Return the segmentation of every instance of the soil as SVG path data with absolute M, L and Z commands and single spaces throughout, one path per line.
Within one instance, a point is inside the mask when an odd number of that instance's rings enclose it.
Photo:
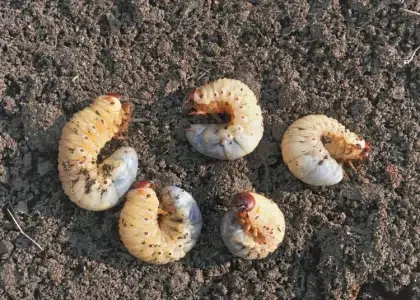
M 420 51 L 409 64 L 403 62 L 420 43 L 420 18 L 399 8 L 420 11 L 418 1 L 313 0 L 277 1 L 122 1 L 46 1 L 4 0 L 1 5 L 0 132 L 0 299 L 411 299 L 420 299 L 420 139 Z M 107 92 L 118 92 L 135 103 L 134 121 L 130 126 L 128 144 L 135 147 L 140 157 L 138 177 L 150 179 L 165 185 L 178 184 L 193 194 L 203 212 L 204 226 L 198 244 L 179 262 L 162 266 L 147 265 L 130 256 L 118 237 L 117 221 L 121 205 L 105 212 L 95 213 L 79 209 L 63 193 L 57 170 L 57 149 L 62 127 L 73 114 L 86 106 L 97 96 Z M 244 158 L 231 162 L 218 161 L 201 155 L 190 146 L 183 133 L 192 121 L 183 111 L 184 96 L 193 88 L 223 76 L 242 80 L 254 90 L 260 100 L 264 116 L 264 137 L 256 150 Z M 286 129 L 295 119 L 310 113 L 321 113 L 333 117 L 372 143 L 372 156 L 360 166 L 371 183 L 364 183 L 351 169 L 347 169 L 349 178 L 331 187 L 311 187 L 297 180 L 288 170 L 282 159 L 279 142 Z M 222 242 L 218 229 L 225 205 L 235 192 L 252 190 L 261 193 L 274 200 L 284 212 L 287 222 L 286 238 L 276 252 L 262 261 L 246 261 L 232 256 Z M 42 246 L 41 250 L 19 233 L 6 208 L 13 210 L 23 230 Z

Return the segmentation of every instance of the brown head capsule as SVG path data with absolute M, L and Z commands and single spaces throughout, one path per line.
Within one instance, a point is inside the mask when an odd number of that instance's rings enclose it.
M 152 182 L 147 180 L 141 180 L 136 182 L 132 185 L 131 189 L 135 189 L 148 188 L 155 188 L 156 185 Z
M 248 192 L 243 192 L 245 193 L 240 193 L 236 195 L 235 195 L 233 203 L 234 203 L 234 210 L 239 212 L 252 210 L 255 205 L 255 199 L 252 194 Z
M 120 99 L 121 97 L 121 95 L 117 93 L 107 93 L 106 96 L 114 97 L 115 98 Z

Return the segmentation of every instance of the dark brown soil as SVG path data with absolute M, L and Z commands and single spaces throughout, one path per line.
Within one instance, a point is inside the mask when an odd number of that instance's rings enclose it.
M 313 0 L 277 1 L 175 1 L 107 1 L 42 1 L 4 0 L 1 5 L 0 32 L 0 104 L 0 299 L 353 299 L 358 292 L 358 299 L 420 299 L 420 84 L 420 51 L 408 65 L 402 62 L 420 43 L 420 17 L 401 11 L 402 7 L 420 12 L 418 1 Z M 145 265 L 129 255 L 119 239 L 117 225 L 120 206 L 101 213 L 86 212 L 76 207 L 63 193 L 56 168 L 58 143 L 64 122 L 99 95 L 115 91 L 134 100 L 136 123 L 131 123 L 128 143 L 137 149 L 140 157 L 139 178 L 147 178 L 166 185 L 177 184 L 191 192 L 199 203 L 205 222 L 199 242 L 187 256 L 178 263 L 162 266 Z M 184 98 L 191 88 L 224 76 L 240 79 L 249 85 L 260 98 L 264 115 L 265 135 L 258 148 L 245 158 L 232 162 L 215 161 L 194 151 L 185 138 L 183 129 L 191 122 L 182 111 Z M 310 113 L 322 113 L 334 117 L 372 143 L 372 157 L 363 167 L 371 184 L 365 184 L 349 169 L 349 179 L 328 188 L 311 187 L 300 182 L 288 171 L 281 157 L 279 142 L 288 125 L 297 118 Z M 233 257 L 224 246 L 219 234 L 219 226 L 224 204 L 234 193 L 252 189 L 274 199 L 284 212 L 287 220 L 286 238 L 277 251 L 267 259 L 249 262 Z M 44 247 L 43 252 L 20 234 L 7 213 L 6 208 L 14 209 L 23 229 Z

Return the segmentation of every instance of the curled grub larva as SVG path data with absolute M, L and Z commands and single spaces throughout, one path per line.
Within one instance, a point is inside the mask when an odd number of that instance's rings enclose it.
M 307 184 L 319 186 L 326 186 L 336 184 L 342 180 L 344 172 L 342 165 L 348 162 L 353 169 L 352 160 L 362 160 L 368 157 L 370 149 L 370 145 L 359 136 L 351 132 L 342 125 L 336 120 L 323 115 L 309 115 L 295 121 L 287 130 L 282 138 L 281 147 L 283 159 L 292 173 L 299 179 Z
M 186 134 L 187 139 L 195 149 L 201 153 L 210 157 L 222 160 L 234 160 L 242 157 L 252 152 L 258 145 L 263 135 L 263 118 L 261 109 L 253 92 L 250 88 L 240 81 L 231 79 L 220 79 L 203 86 L 193 91 L 189 97 L 193 102 L 193 106 L 196 111 L 190 114 L 203 115 L 210 114 L 214 115 L 219 114 L 228 114 L 231 121 L 227 124 L 196 124 L 187 129 Z
M 221 226 L 221 235 L 224 242 L 231 253 L 239 257 L 246 259 L 261 259 L 266 257 L 277 249 L 280 243 L 283 241 L 285 233 L 285 221 L 284 216 L 277 204 L 261 195 L 254 193 L 245 192 L 235 196 L 235 211 L 228 211 L 222 219 Z
M 102 147 L 113 138 L 122 138 L 127 129 L 131 116 L 131 107 L 129 103 L 121 103 L 118 95 L 110 94 L 97 97 L 90 106 L 76 113 L 63 129 L 59 146 L 58 167 L 63 189 L 70 199 L 80 207 L 88 210 L 99 211 L 110 208 L 118 204 L 135 179 L 137 173 L 138 161 L 137 155 L 134 149 L 130 147 L 123 147 L 119 149 L 101 163 L 97 164 L 98 155 Z
M 147 181 L 140 181 L 133 185 L 133 189 L 128 192 L 126 202 L 121 212 L 119 220 L 119 231 L 122 242 L 132 255 L 143 261 L 155 264 L 165 264 L 171 262 L 177 261 L 185 256 L 197 242 L 202 226 L 202 218 L 201 213 L 197 204 L 191 195 L 183 189 L 173 186 L 165 187 L 160 193 L 159 198 L 156 194 L 151 183 Z

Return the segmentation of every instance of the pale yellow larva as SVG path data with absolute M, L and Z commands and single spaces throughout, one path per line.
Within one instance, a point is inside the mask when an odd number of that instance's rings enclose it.
M 263 135 L 263 119 L 262 112 L 257 99 L 253 91 L 246 85 L 238 80 L 228 79 L 225 78 L 214 81 L 199 88 L 193 91 L 189 97 L 193 102 L 195 111 L 191 114 L 213 114 L 225 113 L 229 115 L 231 120 L 228 124 L 195 124 L 186 130 L 186 136 L 188 140 L 195 149 L 201 153 L 210 157 L 222 160 L 234 160 L 242 157 L 252 152 L 258 145 Z
M 174 186 L 168 186 L 163 189 L 158 197 L 155 192 L 151 183 L 147 181 L 139 181 L 133 185 L 133 189 L 128 192 L 126 201 L 120 215 L 119 222 L 119 231 L 122 242 L 132 255 L 145 262 L 156 264 L 164 264 L 177 261 L 184 257 L 195 245 L 200 234 L 203 222 L 200 210 L 196 202 L 190 194 L 181 188 Z
M 285 221 L 283 213 L 273 201 L 261 195 L 254 193 L 245 192 L 237 194 L 234 201 L 235 211 L 228 211 L 224 216 L 221 223 L 221 235 L 224 242 L 231 253 L 239 257 L 250 260 L 264 258 L 275 251 L 283 240 L 285 235 Z
M 131 116 L 131 106 L 127 103 L 121 103 L 117 94 L 109 94 L 97 97 L 90 106 L 76 113 L 63 129 L 59 146 L 58 164 L 59 174 L 63 189 L 72 202 L 85 209 L 93 211 L 99 211 L 108 209 L 118 204 L 135 179 L 137 173 L 138 161 L 137 155 L 134 149 L 130 147 L 123 147 L 119 149 L 101 163 L 97 165 L 97 157 L 102 147 L 114 137 L 119 137 L 126 132 Z
M 308 184 L 318 186 L 326 186 L 335 184 L 341 181 L 344 173 L 342 165 L 347 162 L 352 166 L 352 160 L 362 160 L 368 157 L 370 149 L 370 144 L 356 134 L 351 132 L 342 125 L 336 120 L 323 115 L 309 115 L 295 121 L 287 130 L 282 138 L 281 144 L 281 148 L 283 159 L 291 172 L 300 180 Z

